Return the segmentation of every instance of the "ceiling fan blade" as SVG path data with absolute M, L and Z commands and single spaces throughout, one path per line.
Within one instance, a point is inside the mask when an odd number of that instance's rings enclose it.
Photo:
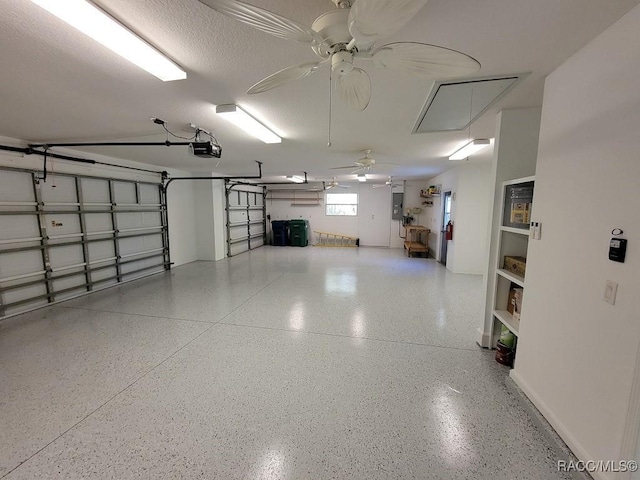
M 379 37 L 389 35 L 397 31 L 414 17 L 426 4 L 428 0 L 358 0 L 352 5 L 349 16 L 349 30 L 360 50 L 370 47 Z
M 275 73 L 265 78 L 251 87 L 247 92 L 249 94 L 256 94 L 265 92 L 283 85 L 290 82 L 306 77 L 315 71 L 321 64 L 321 62 L 317 62 L 313 63 L 308 63 L 286 68 Z
M 329 168 L 330 169 L 334 170 L 335 169 L 352 169 L 356 166 L 352 165 L 347 166 L 333 167 Z
M 381 68 L 392 68 L 432 78 L 448 78 L 472 74 L 480 69 L 480 63 L 468 55 L 442 47 L 422 43 L 400 42 L 382 46 L 374 51 L 372 57 L 375 66 Z
M 310 28 L 293 20 L 281 16 L 264 9 L 235 0 L 198 0 L 203 4 L 220 13 L 240 22 L 248 25 L 256 29 L 280 38 L 291 40 L 307 44 L 322 44 L 322 40 L 318 34 Z
M 342 99 L 347 102 L 350 108 L 357 111 L 363 111 L 368 106 L 371 96 L 371 83 L 369 75 L 362 69 L 355 67 L 350 73 L 338 77 L 338 86 Z

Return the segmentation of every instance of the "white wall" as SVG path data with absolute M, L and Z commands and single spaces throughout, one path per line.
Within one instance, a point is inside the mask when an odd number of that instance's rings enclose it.
M 442 185 L 442 192 L 452 191 L 452 205 L 451 218 L 454 225 L 454 231 L 453 240 L 448 243 L 447 268 L 454 273 L 473 274 L 481 274 L 485 273 L 487 253 L 487 234 L 489 223 L 493 185 L 491 178 L 492 167 L 491 162 L 475 162 L 471 161 L 462 164 L 442 174 L 427 181 L 427 185 Z M 440 249 L 442 217 L 442 197 L 434 197 L 433 207 L 425 207 L 425 224 L 433 233 L 430 238 L 429 246 L 436 254 L 436 258 L 440 260 Z
M 199 180 L 193 182 L 194 186 L 195 213 L 197 218 L 196 229 L 197 258 L 200 260 L 215 260 L 215 239 L 214 216 L 213 181 Z
M 193 190 L 193 182 L 187 181 L 173 182 L 168 191 L 168 209 L 171 261 L 178 265 L 197 260 L 195 201 Z M 159 180 L 159 175 L 102 165 L 83 164 L 61 160 L 54 160 L 53 167 L 55 172 L 83 175 L 155 182 Z M 43 163 L 43 157 L 35 155 L 25 155 L 0 151 L 0 165 L 9 167 L 27 169 L 42 169 Z M 56 152 L 65 153 L 82 158 L 86 158 L 112 164 L 129 166 L 152 170 L 163 170 L 158 167 L 95 154 L 75 151 L 67 149 L 56 149 Z M 26 142 L 19 140 L 0 136 L 0 143 L 20 147 L 26 146 Z M 169 170 L 169 174 L 173 176 L 190 176 L 189 173 L 177 170 Z M 48 163 L 50 169 L 52 164 Z
M 350 187 L 331 190 L 327 192 L 346 193 L 359 193 L 359 215 L 355 217 L 349 217 L 329 216 L 325 215 L 323 191 L 318 193 L 322 203 L 318 206 L 292 206 L 290 200 L 267 200 L 267 213 L 271 215 L 271 220 L 285 220 L 299 218 L 309 219 L 311 230 L 341 234 L 361 238 L 361 246 L 371 246 L 397 248 L 403 248 L 404 243 L 404 230 L 401 226 L 401 221 L 391 220 L 391 207 L 392 201 L 391 188 L 372 188 L 372 183 L 340 183 Z M 415 181 L 405 182 L 404 203 L 404 210 L 413 207 L 422 207 L 422 200 L 419 196 L 419 190 L 427 187 L 427 182 Z M 427 217 L 427 210 L 423 208 L 423 213 L 413 215 L 415 224 L 423 224 Z M 311 244 L 317 241 L 312 233 L 310 240 Z M 305 189 L 306 185 L 291 188 Z M 312 192 L 306 192 L 306 196 L 310 196 Z M 273 188 L 282 189 L 282 185 Z
M 196 202 L 194 181 L 175 181 L 167 188 L 167 200 L 170 246 L 171 261 L 177 266 L 199 260 L 198 254 Z M 170 171 L 171 176 L 191 176 L 185 172 Z
M 487 244 L 489 248 L 485 269 L 487 273 L 485 277 L 486 305 L 482 324 L 478 329 L 478 343 L 484 347 L 489 347 L 491 342 L 491 333 L 494 320 L 492 315 L 493 307 L 493 298 L 495 287 L 495 270 L 498 260 L 498 244 L 502 211 L 502 205 L 501 200 L 504 181 L 535 175 L 538 150 L 541 108 L 504 109 L 497 116 L 496 130 L 491 175 L 493 197 L 491 201 L 492 207 L 490 228 L 487 232 Z
M 632 457 L 635 447 L 628 440 L 631 431 L 637 433 L 640 419 L 626 415 L 638 392 L 634 370 L 640 337 L 640 197 L 638 189 L 640 182 L 640 87 L 640 7 L 637 7 L 567 61 L 548 77 L 545 88 L 536 179 L 533 219 L 542 222 L 542 240 L 530 242 L 525 293 L 514 378 L 576 454 L 583 460 L 617 460 Z M 622 228 L 629 243 L 626 264 L 614 263 L 607 259 L 611 229 Z M 603 297 L 607 278 L 619 283 L 616 306 L 605 303 Z M 597 479 L 622 478 L 611 473 L 593 473 Z

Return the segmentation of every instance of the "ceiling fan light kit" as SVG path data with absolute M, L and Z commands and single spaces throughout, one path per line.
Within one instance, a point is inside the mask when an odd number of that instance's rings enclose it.
M 455 152 L 449 156 L 449 160 L 462 160 L 472 155 L 482 149 L 490 145 L 490 139 L 476 139 L 471 141 Z
M 226 105 L 220 105 L 216 106 L 216 113 L 226 120 L 240 128 L 249 134 L 268 144 L 281 143 L 282 139 L 270 129 L 259 122 L 235 104 L 228 104 Z
M 366 182 L 367 180 L 366 175 L 364 174 L 358 174 L 357 177 L 358 181 L 361 182 Z
M 92 3 L 85 0 L 31 0 L 36 4 L 129 61 L 163 81 L 170 81 L 186 79 L 187 73 L 158 51 Z
M 374 50 L 375 44 L 380 38 L 396 33 L 423 8 L 428 0 L 359 0 L 355 2 L 344 0 L 332 0 L 338 8 L 318 17 L 310 27 L 255 6 L 236 0 L 198 0 L 203 4 L 220 13 L 256 29 L 280 38 L 309 45 L 320 61 L 286 68 L 261 80 L 248 90 L 249 94 L 262 93 L 307 76 L 326 64 L 331 63 L 332 71 L 337 74 L 337 87 L 344 102 L 354 111 L 363 111 L 369 104 L 371 97 L 371 81 L 368 73 L 363 69 L 354 65 L 354 60 L 372 61 L 377 68 L 390 68 L 430 78 L 457 77 L 468 75 L 480 70 L 480 64 L 473 58 L 463 53 L 437 46 L 414 42 L 401 42 L 384 45 Z

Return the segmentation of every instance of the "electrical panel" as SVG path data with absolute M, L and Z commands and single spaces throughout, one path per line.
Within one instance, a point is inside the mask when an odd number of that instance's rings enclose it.
M 403 202 L 404 192 L 392 192 L 392 220 L 402 220 L 403 214 Z

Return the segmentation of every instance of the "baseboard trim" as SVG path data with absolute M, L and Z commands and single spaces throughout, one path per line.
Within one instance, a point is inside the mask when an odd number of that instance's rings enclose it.
M 480 347 L 485 348 L 490 348 L 491 346 L 491 336 L 490 334 L 483 331 L 483 329 L 479 328 L 478 327 L 477 332 L 478 336 L 476 341 Z
M 511 370 L 506 382 L 510 390 L 520 398 L 533 420 L 545 434 L 554 446 L 559 457 L 574 461 L 581 460 L 585 461 L 593 459 L 558 418 L 522 378 L 516 370 Z M 612 480 L 613 477 L 600 472 L 595 472 L 591 475 L 585 472 L 572 472 L 575 480 Z

